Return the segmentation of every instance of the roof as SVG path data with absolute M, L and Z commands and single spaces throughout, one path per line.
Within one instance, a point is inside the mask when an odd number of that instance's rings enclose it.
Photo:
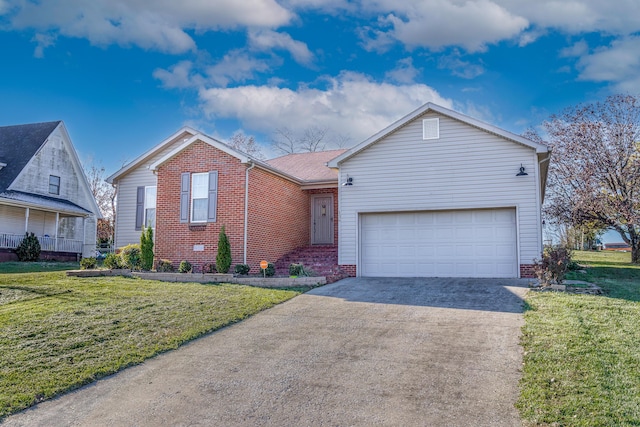
M 338 176 L 338 171 L 327 167 L 327 163 L 332 159 L 348 150 L 345 149 L 340 149 L 319 152 L 297 153 L 287 155 L 264 161 L 274 168 L 293 176 L 303 181 L 318 181 L 337 180 Z
M 92 212 L 73 203 L 67 200 L 47 196 L 39 195 L 17 191 L 5 191 L 0 193 L 0 199 L 4 199 L 19 204 L 29 205 L 41 207 L 47 207 L 61 212 L 68 213 L 86 215 L 91 214 Z
M 50 134 L 54 131 L 61 121 L 48 122 L 8 126 L 0 127 L 0 163 L 7 164 L 0 169 L 0 192 L 7 189 L 45 142 Z
M 490 133 L 500 136 L 506 139 L 534 149 L 536 153 L 548 153 L 550 150 L 548 146 L 528 139 L 516 134 L 506 131 L 495 126 L 432 103 L 427 103 L 367 139 L 329 162 L 329 167 L 338 168 L 340 163 L 350 158 L 394 132 L 425 113 L 432 111 L 467 124 Z

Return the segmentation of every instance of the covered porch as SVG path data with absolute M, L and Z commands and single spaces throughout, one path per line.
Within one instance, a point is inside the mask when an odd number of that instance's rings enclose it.
M 87 232 L 87 224 L 90 220 L 91 213 L 77 206 L 58 202 L 46 203 L 50 206 L 37 206 L 15 200 L 10 204 L 0 202 L 0 250 L 4 256 L 0 256 L 0 260 L 9 260 L 10 256 L 19 245 L 26 233 L 34 233 L 38 239 L 42 250 L 41 259 L 54 259 L 77 260 L 84 254 L 91 254 L 95 249 L 95 236 L 89 236 Z

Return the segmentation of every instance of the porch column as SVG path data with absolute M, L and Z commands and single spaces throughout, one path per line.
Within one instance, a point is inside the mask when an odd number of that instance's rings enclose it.
M 83 216 L 82 219 L 83 236 L 82 243 L 82 255 L 84 255 L 84 248 L 86 241 L 86 216 Z M 95 256 L 95 249 L 94 247 L 94 252 L 93 256 Z
M 59 221 L 59 212 L 56 212 L 56 221 L 55 225 L 54 242 L 54 251 L 58 252 L 58 241 Z
M 25 235 L 28 231 L 28 226 L 29 220 L 30 208 L 27 207 L 25 211 Z

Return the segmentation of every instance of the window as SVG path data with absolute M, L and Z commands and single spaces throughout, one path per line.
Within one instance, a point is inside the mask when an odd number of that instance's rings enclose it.
M 423 119 L 423 140 L 439 139 L 439 118 L 430 118 L 428 119 Z
M 144 210 L 144 221 L 145 227 L 150 227 L 155 229 L 156 217 L 156 193 L 157 191 L 155 186 L 145 187 Z
M 207 222 L 208 204 L 208 197 L 209 175 L 208 173 L 192 173 L 191 192 L 191 222 Z
M 60 177 L 52 175 L 50 175 L 49 178 L 49 193 L 52 194 L 59 195 L 60 193 Z
M 201 173 L 192 173 L 186 172 L 181 174 L 180 199 L 180 222 L 185 223 L 203 223 L 216 221 L 217 201 L 218 172 L 216 171 Z

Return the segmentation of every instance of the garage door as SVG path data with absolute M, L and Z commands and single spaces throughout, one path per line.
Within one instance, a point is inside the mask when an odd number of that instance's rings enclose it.
M 361 226 L 360 269 L 363 276 L 378 277 L 518 277 L 517 261 L 515 209 L 491 209 L 489 210 L 478 210 L 365 214 L 360 215 Z

